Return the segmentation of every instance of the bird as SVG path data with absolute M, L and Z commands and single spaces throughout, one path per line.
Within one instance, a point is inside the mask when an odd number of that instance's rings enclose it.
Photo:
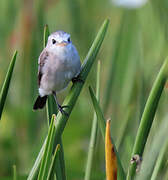
M 76 48 L 72 43 L 70 34 L 67 33 L 61 30 L 59 30 L 49 35 L 46 47 L 43 49 L 38 59 L 38 90 L 39 94 L 34 104 L 33 109 L 34 110 L 42 109 L 45 105 L 48 97 L 49 95 L 53 95 L 57 105 L 59 111 L 63 114 L 67 115 L 67 114 L 64 109 L 68 106 L 61 106 L 58 101 L 57 98 L 57 93 L 58 93 L 63 90 L 67 87 L 71 80 L 74 84 L 77 80 L 78 81 L 82 82 L 79 77 L 79 74 L 81 70 L 81 65 L 80 58 L 78 52 Z

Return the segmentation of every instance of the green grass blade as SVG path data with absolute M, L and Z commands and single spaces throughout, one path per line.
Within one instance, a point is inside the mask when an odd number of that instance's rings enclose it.
M 95 96 L 91 87 L 89 87 L 89 90 L 92 101 L 95 111 L 97 115 L 98 123 L 99 127 L 100 127 L 103 138 L 104 141 L 105 139 L 105 119 L 101 109 L 97 100 Z M 114 146 L 115 151 L 117 158 L 119 172 L 118 170 L 118 177 L 119 179 L 123 179 L 124 180 L 125 178 L 125 173 L 120 160 L 115 144 L 113 139 L 111 136 L 112 142 L 112 143 Z
M 17 180 L 17 174 L 16 169 L 16 165 L 13 165 L 13 180 Z
M 2 116 L 3 109 L 6 99 L 8 92 L 9 87 L 12 75 L 15 63 L 17 55 L 17 51 L 15 51 L 9 66 L 4 82 L 0 93 L 0 120 L 1 118 L 1 114 Z
M 163 147 L 162 147 L 159 155 L 156 162 L 153 172 L 151 178 L 151 180 L 157 180 L 158 179 L 158 175 L 164 160 L 164 158 L 168 148 L 168 141 L 164 143 Z
M 28 176 L 27 180 L 32 180 L 37 179 L 37 174 L 39 170 L 40 165 L 42 157 L 43 157 L 44 151 L 46 144 L 46 142 L 47 138 L 46 138 L 42 146 L 42 148 L 41 148 L 39 153 L 33 166 Z
M 65 166 L 64 151 L 63 146 L 61 138 L 59 142 L 61 147 L 60 149 L 59 156 L 59 160 L 57 164 L 60 164 L 61 170 L 62 179 L 65 180 L 66 180 L 66 173 L 65 169 L 66 171 Z M 56 167 L 56 171 L 57 175 L 58 173 L 59 169 L 58 171 Z
M 166 58 L 165 62 L 164 62 L 156 79 L 154 83 L 151 91 L 147 101 L 145 107 L 141 120 L 138 130 L 133 149 L 132 156 L 136 154 L 137 154 L 140 156 L 142 156 L 144 149 L 148 136 L 154 117 L 163 89 L 165 85 L 166 80 L 168 75 L 168 58 Z M 136 166 L 135 163 L 131 164 L 130 165 L 127 176 L 127 180 L 131 180 L 135 174 L 135 172 Z
M 57 137 L 55 137 L 56 139 L 55 139 L 53 148 L 54 150 L 57 145 L 57 143 L 61 145 L 60 151 L 58 155 L 59 156 L 57 161 L 56 162 L 55 164 L 54 162 L 54 166 L 56 166 L 55 170 L 57 178 L 57 179 L 61 179 L 65 180 L 66 179 L 65 168 L 64 154 L 63 149 L 62 139 L 58 140 L 57 141 Z M 50 120 L 49 120 L 52 115 L 53 114 L 57 114 L 58 112 L 57 106 L 55 101 L 53 97 L 54 96 L 49 96 L 47 102 L 47 115 L 48 123 L 50 123 Z
M 57 114 L 58 112 L 56 103 L 53 97 L 54 96 L 48 96 L 46 109 L 47 111 L 48 126 L 49 126 L 51 118 L 53 114 Z
M 152 172 L 154 173 L 154 165 L 156 168 L 156 164 L 157 166 L 157 168 L 160 163 L 161 165 L 161 159 L 163 158 L 165 152 L 167 147 L 166 146 L 168 145 L 167 136 L 168 129 L 167 116 L 160 122 L 159 128 L 158 126 L 155 136 L 153 138 L 152 142 L 148 151 L 144 153 L 143 160 L 140 169 L 139 173 L 137 173 L 136 180 L 152 180 L 153 178 L 156 179 L 163 179 L 161 178 L 157 178 L 157 174 L 158 173 L 154 174 L 155 177 L 151 178 L 152 174 Z M 157 169 L 157 172 L 160 170 L 158 168 L 155 170 L 155 173 Z M 159 154 L 163 157 L 162 158 L 159 157 Z M 158 159 L 159 160 L 157 164 L 157 157 Z
M 54 156 L 53 154 L 52 161 L 50 166 L 50 170 L 49 171 L 47 180 L 51 180 L 54 179 L 54 175 L 56 171 L 55 169 L 56 165 L 56 162 L 59 157 L 58 155 L 60 152 L 60 145 L 58 144 L 55 149 Z M 61 171 L 60 172 L 61 174 Z
M 109 22 L 109 20 L 105 20 L 98 33 L 88 53 L 82 66 L 82 70 L 80 74 L 80 75 L 83 79 L 84 80 L 86 79 L 94 62 L 101 45 L 104 39 L 107 29 Z
M 80 75 L 82 76 L 80 78 L 85 82 L 86 79 L 96 58 L 98 52 L 105 36 L 109 22 L 109 20 L 105 20 L 98 33 L 87 55 L 85 59 L 83 67 Z M 80 83 L 74 83 L 69 93 L 65 99 L 63 104 L 65 105 L 65 104 L 69 106 L 68 110 L 69 116 L 76 102 L 84 84 L 85 83 L 78 82 Z M 59 112 L 57 116 L 57 120 L 55 125 L 56 127 L 55 133 L 55 137 L 57 137 L 57 141 L 59 141 L 60 138 L 66 125 L 68 118 L 67 116 L 63 115 Z M 31 176 L 35 178 L 33 169 L 35 169 L 39 166 L 40 160 L 41 159 L 43 154 L 42 153 L 38 155 L 38 160 L 35 168 L 34 165 L 31 171 Z
M 96 113 L 94 113 L 93 121 L 92 126 L 91 135 L 89 147 L 87 160 L 85 172 L 85 178 L 83 179 L 88 180 L 89 180 L 91 175 L 92 164 L 93 158 L 95 147 L 96 142 L 97 128 L 98 127 Z M 96 97 L 99 102 L 100 92 L 100 61 L 98 61 L 97 72 L 96 90 Z
M 97 100 L 95 96 L 91 87 L 89 87 L 89 90 L 92 101 L 95 111 L 97 115 L 99 125 L 103 139 L 104 141 L 105 139 L 105 132 L 106 122 L 105 124 L 106 121 L 104 117 L 103 112 L 102 112 Z
M 47 179 L 48 174 L 49 170 L 49 166 L 52 158 L 52 154 L 54 139 L 54 133 L 55 129 L 54 122 L 56 120 L 56 116 L 54 115 L 53 114 L 52 119 L 50 125 L 47 139 L 45 148 L 42 160 L 40 169 L 38 177 L 38 180 L 43 180 Z
M 48 25 L 45 25 L 44 29 L 43 38 L 43 47 L 44 49 L 47 43 L 49 34 L 49 30 Z
M 60 152 L 59 150 L 58 157 L 55 159 L 54 164 L 52 170 L 53 172 L 51 173 L 53 173 L 50 179 L 52 180 L 53 179 L 53 175 L 55 174 L 57 179 L 62 180 L 63 180 L 64 176 L 63 178 L 62 172 L 60 160 Z M 61 146 L 60 149 L 61 151 Z

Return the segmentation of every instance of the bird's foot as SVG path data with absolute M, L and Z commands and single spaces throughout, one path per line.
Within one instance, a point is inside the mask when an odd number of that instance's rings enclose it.
M 75 83 L 77 82 L 84 83 L 84 79 L 83 81 L 79 76 L 79 75 L 76 77 L 72 78 L 72 82 Z
M 62 107 L 59 103 L 58 105 L 58 110 L 62 113 L 60 114 L 68 116 L 69 114 L 64 110 L 62 109 L 67 108 L 69 107 L 65 105 L 63 106 Z

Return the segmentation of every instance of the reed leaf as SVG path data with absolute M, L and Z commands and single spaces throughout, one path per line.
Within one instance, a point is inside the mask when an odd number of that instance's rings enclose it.
M 152 173 L 151 180 L 157 180 L 158 179 L 158 175 L 164 160 L 166 160 L 164 158 L 168 148 L 168 141 L 165 141 L 162 147 L 158 157 L 156 161 L 156 163 Z
M 32 180 L 37 179 L 37 175 L 39 170 L 40 165 L 44 152 L 44 151 L 46 144 L 47 136 L 42 146 L 42 148 L 41 148 L 39 153 L 33 166 L 28 176 L 27 180 Z
M 16 169 L 16 165 L 13 165 L 13 180 L 17 180 L 17 174 Z
M 52 157 L 52 153 L 54 141 L 54 133 L 55 129 L 54 122 L 56 120 L 56 116 L 54 115 L 53 114 L 52 119 L 50 125 L 48 134 L 46 142 L 46 146 L 45 147 L 43 156 L 40 169 L 38 177 L 38 180 L 43 180 L 47 179 L 49 171 L 49 166 L 51 162 Z
M 144 153 L 143 159 L 141 164 L 140 171 L 137 173 L 136 180 L 142 180 L 163 179 L 158 177 L 157 178 L 157 173 L 159 169 L 157 168 L 161 161 L 163 157 L 168 144 L 167 139 L 168 125 L 167 120 L 167 116 L 166 116 L 163 121 L 162 121 L 157 129 L 155 136 L 154 136 L 151 145 L 150 143 L 150 147 L 149 151 Z M 157 158 L 159 158 L 158 161 L 157 163 Z M 154 168 L 155 166 L 156 168 L 156 169 Z M 162 158 L 160 158 L 161 156 Z
M 8 69 L 3 85 L 0 93 L 0 120 L 2 115 L 2 114 L 4 106 L 8 92 L 10 83 L 12 76 L 16 60 L 17 55 L 17 51 L 15 51 L 9 66 Z
M 58 160 L 59 156 L 58 155 L 60 152 L 60 145 L 58 144 L 55 149 L 54 154 L 52 158 L 52 160 L 49 171 L 47 180 L 51 180 L 54 179 L 54 175 L 56 171 L 56 167 L 57 165 L 56 161 Z M 61 170 L 60 173 L 61 174 Z M 63 175 L 59 175 L 61 176 Z
M 155 114 L 163 89 L 165 85 L 168 74 L 168 58 L 166 58 L 154 83 L 152 88 L 145 106 L 144 111 L 142 115 L 141 121 L 139 126 L 132 153 L 132 157 L 136 154 L 138 154 L 140 156 L 142 156 L 144 149 L 152 124 Z M 130 165 L 127 176 L 127 180 L 130 180 L 134 177 L 136 168 L 136 164 L 134 163 L 132 164 L 130 164 Z
M 91 171 L 93 158 L 95 147 L 96 142 L 97 128 L 98 127 L 96 113 L 94 113 L 92 126 L 91 135 L 89 147 L 87 160 L 85 172 L 85 178 L 83 179 L 88 180 L 89 180 L 91 175 Z M 97 74 L 96 89 L 96 97 L 99 102 L 100 96 L 100 61 L 98 61 L 97 70 Z
M 45 48 L 47 44 L 49 34 L 50 34 L 48 25 L 46 25 L 44 26 L 43 39 L 43 48 Z
M 104 141 L 105 139 L 105 119 L 101 109 L 99 103 L 98 103 L 96 98 L 91 87 L 89 87 L 89 90 L 92 101 L 95 111 L 97 115 L 98 120 L 98 124 L 100 128 L 103 139 Z M 112 137 L 111 138 L 113 146 L 114 144 L 114 149 L 117 157 L 118 167 L 118 175 L 117 175 L 119 179 L 124 180 L 125 178 L 125 173 L 119 157 L 114 141 Z

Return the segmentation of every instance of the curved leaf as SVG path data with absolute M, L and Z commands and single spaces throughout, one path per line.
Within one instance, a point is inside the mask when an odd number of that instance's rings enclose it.
M 15 63 L 17 54 L 17 51 L 15 51 L 9 66 L 4 82 L 4 83 L 1 90 L 0 95 L 0 120 L 1 118 L 1 114 L 2 116 L 3 109 L 6 99 L 8 92 L 9 87 L 12 75 Z

